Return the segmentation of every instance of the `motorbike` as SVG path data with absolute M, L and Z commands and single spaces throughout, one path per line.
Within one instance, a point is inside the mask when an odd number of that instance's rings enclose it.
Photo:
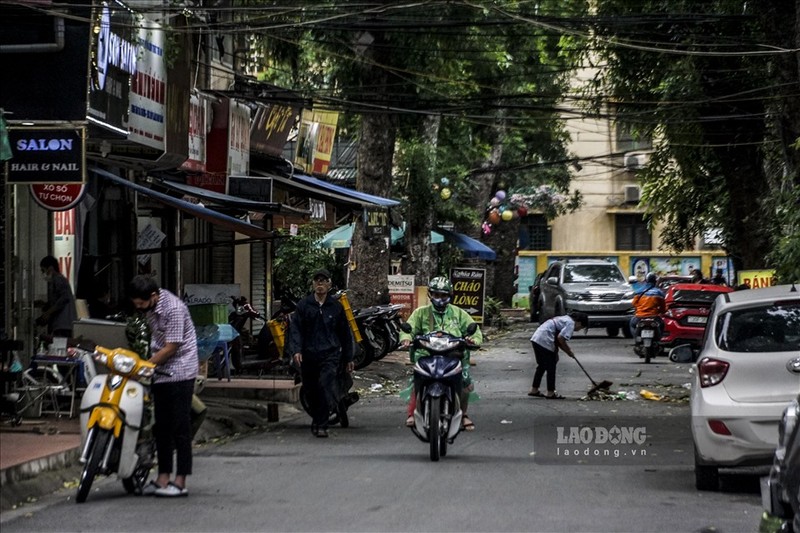
M 645 363 L 650 363 L 651 359 L 657 356 L 661 352 L 660 339 L 661 323 L 659 317 L 646 317 L 639 320 L 636 326 L 634 337 L 635 341 L 634 348 L 634 352 L 641 358 L 643 358 Z
M 415 336 L 412 342 L 412 348 L 424 350 L 429 354 L 419 358 L 414 367 L 414 389 L 416 396 L 416 407 L 414 413 L 414 425 L 411 430 L 421 441 L 429 443 L 430 460 L 437 461 L 447 454 L 448 444 L 452 444 L 461 429 L 462 412 L 460 396 L 462 389 L 462 367 L 461 360 L 465 350 L 474 347 L 466 338 L 453 336 L 443 331 L 436 331 L 423 335 Z M 474 334 L 478 327 L 475 322 L 468 326 L 466 337 Z M 404 332 L 412 334 L 412 327 L 404 322 L 401 327 Z
M 76 502 L 81 504 L 86 500 L 96 475 L 116 473 L 127 493 L 140 494 L 155 460 L 155 446 L 152 434 L 153 420 L 152 402 L 149 390 L 151 380 L 156 372 L 156 365 L 139 357 L 135 352 L 122 348 L 108 349 L 97 345 L 90 354 L 98 368 L 106 368 L 108 373 L 98 373 L 91 380 L 82 398 L 80 407 L 81 449 L 80 461 L 83 465 L 79 480 Z
M 402 304 L 385 304 L 377 307 L 381 310 L 373 322 L 375 336 L 382 336 L 383 346 L 382 353 L 375 357 L 376 360 L 381 359 L 399 347 L 399 338 L 401 321 L 399 311 L 404 308 Z
M 237 297 L 231 296 L 233 303 L 234 309 L 229 315 L 229 324 L 239 333 L 239 337 L 231 341 L 232 365 L 238 373 L 247 373 L 254 372 L 260 376 L 264 373 L 271 370 L 282 363 L 283 355 L 283 336 L 291 314 L 294 310 L 295 306 L 293 302 L 284 302 L 268 321 L 250 304 L 245 296 Z M 248 320 L 259 321 L 264 324 L 254 340 L 245 326 Z

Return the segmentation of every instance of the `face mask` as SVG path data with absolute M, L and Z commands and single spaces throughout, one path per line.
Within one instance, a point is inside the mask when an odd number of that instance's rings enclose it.
M 431 301 L 435 309 L 442 311 L 449 303 L 450 301 L 450 296 L 443 298 L 433 298 Z

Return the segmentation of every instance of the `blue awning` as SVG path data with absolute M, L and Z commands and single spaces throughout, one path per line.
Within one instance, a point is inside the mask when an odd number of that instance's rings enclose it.
M 103 178 L 136 191 L 164 204 L 230 230 L 255 238 L 272 238 L 272 233 L 259 227 L 235 218 L 187 201 L 172 197 L 135 183 L 100 168 L 90 167 L 90 171 Z
M 354 226 L 353 222 L 339 227 L 327 233 L 319 242 L 321 247 L 328 248 L 350 248 Z M 391 227 L 391 244 L 394 245 L 404 237 L 404 231 L 405 223 L 402 228 Z M 437 244 L 444 241 L 444 237 L 439 233 L 435 231 L 431 231 L 431 244 Z
M 496 260 L 496 252 L 481 242 L 464 234 L 440 228 L 436 230 L 441 233 L 447 242 L 450 242 L 463 251 L 465 256 L 488 260 Z
M 399 201 L 365 193 L 327 182 L 318 179 L 310 176 L 296 173 L 292 175 L 291 179 L 322 189 L 335 193 L 355 198 L 385 207 L 391 207 L 400 205 Z

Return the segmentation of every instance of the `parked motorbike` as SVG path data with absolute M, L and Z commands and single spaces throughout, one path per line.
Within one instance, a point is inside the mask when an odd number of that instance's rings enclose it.
M 231 342 L 232 366 L 241 374 L 254 373 L 260 375 L 273 369 L 282 363 L 283 355 L 283 337 L 288 326 L 289 317 L 295 308 L 294 302 L 282 302 L 281 307 L 266 322 L 261 314 L 248 302 L 246 297 L 232 297 L 234 309 L 229 315 L 229 323 L 241 335 Z M 264 324 L 254 340 L 246 328 L 247 320 L 258 321 Z
M 376 361 L 381 359 L 399 347 L 399 339 L 401 319 L 398 312 L 404 307 L 400 304 L 387 304 L 379 306 L 380 312 L 373 322 L 375 335 L 383 338 L 384 347 L 381 354 L 375 356 Z
M 429 443 L 430 457 L 432 461 L 437 461 L 447 454 L 447 446 L 452 443 L 460 431 L 463 414 L 460 404 L 460 396 L 462 389 L 462 368 L 461 361 L 464 351 L 472 346 L 466 338 L 453 336 L 443 331 L 437 331 L 422 335 L 417 335 L 412 341 L 413 349 L 424 349 L 429 354 L 419 358 L 414 367 L 414 389 L 416 396 L 416 407 L 414 413 L 415 425 L 410 429 L 421 441 Z M 478 326 L 474 322 L 468 326 L 466 337 L 474 334 Z M 401 327 L 404 332 L 412 333 L 412 327 L 404 322 Z
M 646 317 L 639 320 L 636 326 L 634 337 L 635 341 L 634 347 L 634 351 L 640 358 L 644 358 L 644 363 L 650 363 L 651 359 L 657 356 L 661 350 L 660 341 L 661 322 L 659 317 Z
M 155 448 L 152 432 L 153 421 L 152 404 L 149 387 L 152 378 L 156 371 L 156 365 L 139 357 L 135 352 L 120 348 L 112 349 L 96 346 L 91 356 L 96 364 L 108 369 L 108 374 L 96 374 L 91 380 L 82 398 L 80 410 L 81 436 L 81 452 L 80 461 L 83 465 L 76 498 L 77 503 L 85 502 L 96 475 L 116 473 L 127 493 L 140 493 L 154 464 Z

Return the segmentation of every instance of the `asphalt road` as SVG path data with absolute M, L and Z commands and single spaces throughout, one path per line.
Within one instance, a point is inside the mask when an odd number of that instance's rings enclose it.
M 695 491 L 685 384 L 689 382 L 689 367 L 660 359 L 647 366 L 634 356 L 629 339 L 578 334 L 572 343 L 576 354 L 595 380 L 613 380 L 612 392 L 630 392 L 631 400 L 580 401 L 591 384 L 575 363 L 564 356 L 559 364 L 558 389 L 566 401 L 526 397 L 533 371 L 533 357 L 528 339 L 532 326 L 523 324 L 492 340 L 477 356 L 473 372 L 481 399 L 469 407 L 477 431 L 460 434 L 439 463 L 430 462 L 427 446 L 404 428 L 405 405 L 395 392 L 367 393 L 351 410 L 351 428 L 332 428 L 330 439 L 316 439 L 310 435 L 307 418 L 302 412 L 267 431 L 197 451 L 189 498 L 165 499 L 126 497 L 118 480 L 99 480 L 85 505 L 74 504 L 74 488 L 3 517 L 2 533 L 38 531 L 497 531 L 720 532 L 757 531 L 761 510 L 757 475 L 752 472 L 723 475 L 723 491 L 714 493 Z M 638 394 L 643 388 L 673 401 L 647 401 Z M 570 430 L 592 425 L 592 435 Z M 409 369 L 395 364 L 395 375 Z

